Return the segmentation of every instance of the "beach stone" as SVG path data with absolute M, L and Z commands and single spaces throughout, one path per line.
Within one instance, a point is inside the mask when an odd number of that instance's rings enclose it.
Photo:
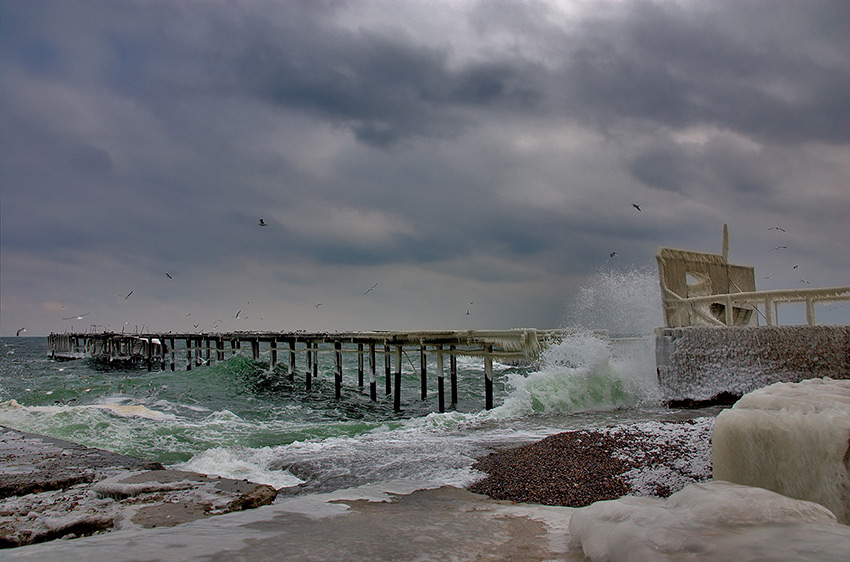
M 792 383 L 777 383 L 745 395 L 732 408 L 722 412 L 717 418 L 712 438 L 712 459 L 715 479 L 764 488 L 792 498 L 815 502 L 830 509 L 842 524 L 850 524 L 850 381 L 825 378 Z

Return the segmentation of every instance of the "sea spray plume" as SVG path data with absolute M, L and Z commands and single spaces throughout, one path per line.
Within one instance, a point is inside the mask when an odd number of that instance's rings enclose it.
M 591 330 L 606 330 L 613 336 L 639 336 L 650 335 L 662 324 L 660 289 L 657 273 L 646 269 L 635 269 L 627 271 L 619 271 L 604 269 L 596 272 L 586 286 L 582 287 L 568 309 L 564 325 Z
M 657 404 L 659 395 L 654 375 L 654 369 L 646 365 L 646 354 L 639 354 L 640 359 L 618 357 L 616 350 L 617 342 L 598 334 L 587 331 L 576 331 L 544 350 L 539 369 L 525 375 L 518 373 L 509 375 L 508 383 L 512 390 L 502 405 L 494 411 L 494 415 L 501 417 L 518 417 L 533 414 L 560 414 L 578 412 L 609 410 L 645 404 Z

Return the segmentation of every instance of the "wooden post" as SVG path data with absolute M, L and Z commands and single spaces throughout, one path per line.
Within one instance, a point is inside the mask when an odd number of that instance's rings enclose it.
M 485 409 L 489 410 L 493 408 L 493 369 L 492 344 L 487 344 L 484 348 L 485 372 Z
M 371 401 L 376 401 L 376 352 L 374 343 L 369 343 L 370 383 L 370 397 Z
M 312 376 L 313 370 L 312 363 L 313 365 L 312 350 L 312 342 L 309 340 L 305 342 L 306 348 L 306 390 L 309 391 L 312 389 Z
M 398 412 L 401 410 L 401 388 L 402 366 L 402 345 L 396 345 L 395 353 L 396 365 L 393 399 L 394 410 Z
M 186 347 L 186 360 L 187 366 L 186 370 L 191 372 L 192 368 L 193 359 L 192 352 L 192 339 L 188 337 L 185 341 Z
M 457 361 L 455 353 L 455 346 L 450 344 L 450 380 L 451 402 L 452 405 L 456 406 L 458 400 L 457 385 Z
M 176 361 L 175 338 L 169 338 L 170 354 L 170 370 L 174 373 L 176 366 Z
M 445 411 L 445 400 L 444 377 L 444 366 L 442 344 L 437 344 L 437 354 L 436 358 L 437 364 L 438 388 L 438 404 L 439 412 L 442 413 Z
M 210 362 L 211 354 L 211 342 L 209 338 L 205 337 L 204 340 L 204 359 L 206 365 Z
M 340 341 L 334 341 L 335 359 L 335 370 L 334 375 L 335 393 L 335 398 L 341 398 L 342 374 L 342 346 Z
M 224 345 L 223 339 L 219 336 L 217 336 L 215 341 L 216 343 L 216 360 L 219 362 L 223 362 L 225 358 Z
M 288 377 L 290 382 L 294 381 L 294 376 L 296 368 L 296 355 L 295 351 L 296 345 L 296 340 L 291 338 L 288 342 L 289 352 L 289 362 Z
M 392 394 L 392 385 L 391 364 L 390 347 L 387 343 L 384 346 L 384 356 L 385 378 L 385 394 L 388 396 Z
M 277 339 L 273 338 L 270 342 L 270 370 L 274 370 L 276 366 L 278 357 L 277 354 Z
M 236 340 L 232 338 L 230 340 L 231 357 L 236 355 Z
M 313 362 L 312 366 L 314 379 L 318 380 L 318 368 L 319 360 L 318 362 L 319 353 L 318 348 L 320 343 L 314 341 L 312 345 L 313 351 Z
M 362 389 L 364 385 L 364 343 L 358 343 L 358 387 Z
M 148 372 L 152 372 L 153 354 L 153 338 L 148 336 L 146 344 L 147 349 L 146 358 L 146 364 Z
M 254 361 L 258 361 L 260 357 L 260 342 L 258 338 L 251 339 L 252 352 L 252 356 Z
M 424 401 L 427 397 L 427 365 L 426 348 L 424 343 L 420 343 L 420 376 L 421 398 Z
M 166 368 L 166 364 L 168 355 L 168 348 L 166 345 L 166 340 L 164 336 L 159 336 L 160 344 L 160 353 L 161 351 L 160 360 L 160 370 L 165 372 Z

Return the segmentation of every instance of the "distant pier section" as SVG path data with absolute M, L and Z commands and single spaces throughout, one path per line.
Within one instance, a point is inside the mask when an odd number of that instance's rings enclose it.
M 342 396 L 343 354 L 357 354 L 357 385 L 362 388 L 368 383 L 371 401 L 377 400 L 379 363 L 383 363 L 385 395 L 393 395 L 394 410 L 401 410 L 401 386 L 403 365 L 407 363 L 420 372 L 420 398 L 426 399 L 429 357 L 435 358 L 439 411 L 445 411 L 446 403 L 445 377 L 448 372 L 450 404 L 457 404 L 457 356 L 481 357 L 484 369 L 485 409 L 493 408 L 493 362 L 497 359 L 504 362 L 528 363 L 537 359 L 542 348 L 572 332 L 568 330 L 513 329 L 501 330 L 375 332 L 248 332 L 183 334 L 53 333 L 48 336 L 48 356 L 55 360 L 90 359 L 107 367 L 124 368 L 129 366 L 190 371 L 193 367 L 222 361 L 243 351 L 255 360 L 267 359 L 271 370 L 282 370 L 290 381 L 303 376 L 307 391 L 312 389 L 312 381 L 318 378 L 320 354 L 333 357 L 335 392 L 337 399 Z

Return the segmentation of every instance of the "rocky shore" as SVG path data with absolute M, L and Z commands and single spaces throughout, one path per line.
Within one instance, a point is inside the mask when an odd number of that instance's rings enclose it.
M 710 439 L 714 418 L 706 417 L 693 420 L 631 424 L 595 430 L 570 431 L 550 436 L 540 441 L 519 447 L 496 451 L 477 461 L 473 468 L 488 473 L 487 477 L 469 486 L 470 491 L 486 495 L 494 499 L 558 506 L 582 507 L 601 500 L 615 499 L 625 495 L 666 497 L 692 483 L 711 479 L 711 456 Z
M 215 515 L 269 504 L 275 499 L 276 491 L 270 486 L 243 481 L 212 477 L 196 473 L 166 469 L 160 464 L 44 436 L 23 432 L 0 426 L 0 548 L 8 548 L 63 538 L 73 538 L 121 528 L 138 527 L 143 528 L 166 527 Z

